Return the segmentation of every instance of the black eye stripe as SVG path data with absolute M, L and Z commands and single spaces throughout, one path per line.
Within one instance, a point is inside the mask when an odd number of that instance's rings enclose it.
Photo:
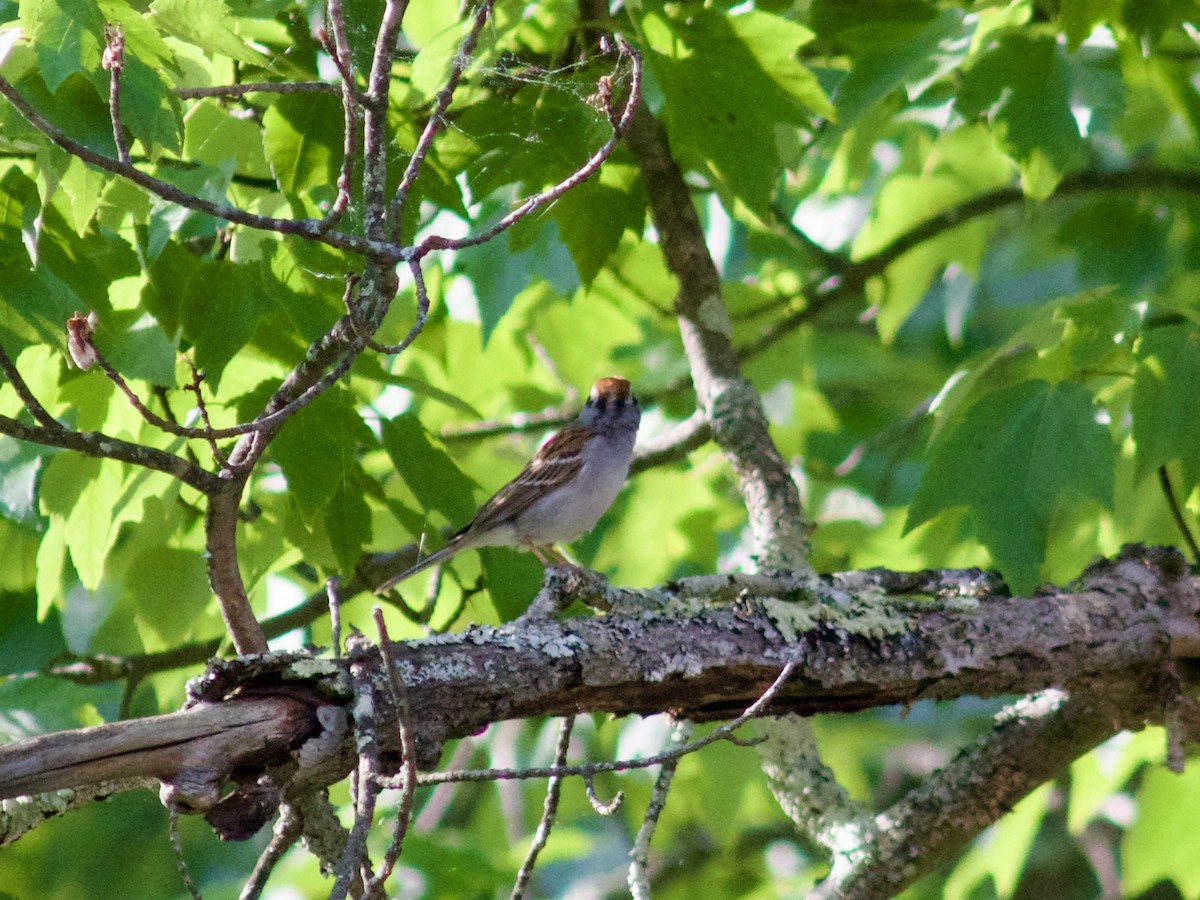
M 639 408 L 639 403 L 635 395 L 629 394 L 622 396 L 618 396 L 602 395 L 590 397 L 587 402 L 587 406 L 601 413 L 605 412 L 609 407 L 610 401 L 616 409 L 633 408 Z

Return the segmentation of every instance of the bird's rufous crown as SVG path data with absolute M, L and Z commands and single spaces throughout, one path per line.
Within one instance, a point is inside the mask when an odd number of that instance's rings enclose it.
M 627 399 L 631 394 L 630 382 L 626 379 L 614 376 L 602 378 L 595 382 L 590 393 L 591 398 L 595 399 L 602 396 L 619 400 Z

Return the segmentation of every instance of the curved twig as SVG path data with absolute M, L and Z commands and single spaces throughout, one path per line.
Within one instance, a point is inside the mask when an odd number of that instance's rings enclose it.
M 229 222 L 267 231 L 298 236 L 328 244 L 348 252 L 391 263 L 407 258 L 407 249 L 385 242 L 330 229 L 324 220 L 310 219 L 283 219 L 255 214 L 224 203 L 215 203 L 188 193 L 167 182 L 150 175 L 131 165 L 97 152 L 68 136 L 33 107 L 6 78 L 0 75 L 0 92 L 32 126 L 65 151 L 91 165 L 127 179 L 160 198 L 187 208 L 196 210 Z

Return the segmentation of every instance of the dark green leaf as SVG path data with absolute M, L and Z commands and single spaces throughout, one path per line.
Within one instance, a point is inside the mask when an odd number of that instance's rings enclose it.
M 246 344 L 254 333 L 265 306 L 258 280 L 258 266 L 240 265 L 226 261 L 204 262 L 173 243 L 169 243 L 151 267 L 151 278 L 142 299 L 169 335 L 181 329 L 184 338 L 194 347 L 196 364 L 217 387 L 225 367 Z
M 17 86 L 22 95 L 46 118 L 57 128 L 89 149 L 110 157 L 115 157 L 115 145 L 106 94 L 103 98 L 86 76 L 79 73 L 68 75 L 55 91 L 50 91 L 39 74 L 31 73 L 20 80 Z
M 1058 238 L 1075 251 L 1078 269 L 1085 284 L 1098 286 L 1117 285 L 1133 293 L 1144 289 L 1161 277 L 1167 264 L 1166 239 L 1170 222 L 1154 209 L 1134 198 L 1114 197 L 1095 201 L 1082 207 L 1066 218 Z
M 0 441 L 0 515 L 14 522 L 30 526 L 40 519 L 37 497 L 38 478 L 44 463 L 43 451 L 35 445 L 12 440 Z
M 359 443 L 375 442 L 354 408 L 352 398 L 346 390 L 334 389 L 322 395 L 294 415 L 271 443 L 270 454 L 279 464 L 288 481 L 289 495 L 308 521 L 324 512 L 338 491 L 343 489 L 347 479 L 360 478 L 362 471 L 355 452 Z
M 579 276 L 567 248 L 558 237 L 558 228 L 553 220 L 525 220 L 530 224 L 512 229 L 509 233 L 482 245 L 465 249 L 458 255 L 458 265 L 470 278 L 474 286 L 485 345 L 517 296 L 537 280 L 545 280 L 559 295 L 569 295 L 579 287 Z
M 1117 0 L 1060 0 L 1059 13 L 1063 30 L 1068 40 L 1068 50 L 1074 52 L 1084 40 L 1090 36 L 1096 25 L 1108 21 L 1117 14 L 1122 4 Z
M 584 286 L 590 286 L 611 254 L 615 251 L 626 229 L 640 235 L 645 220 L 646 202 L 644 189 L 633 169 L 609 165 L 599 175 L 570 191 L 555 204 L 553 211 L 563 241 L 569 250 Z
M 835 113 L 813 75 L 793 58 L 796 50 L 813 38 L 809 29 L 765 13 L 747 12 L 733 17 L 706 8 L 687 9 L 686 17 L 672 18 L 653 11 L 642 22 L 653 48 L 645 59 L 665 97 L 664 113 L 674 148 L 690 165 L 709 168 L 731 193 L 759 213 L 765 213 L 781 170 L 777 129 L 786 124 L 806 125 L 814 113 L 832 117 Z
M 532 554 L 499 548 L 485 548 L 479 552 L 488 590 L 494 606 L 502 621 L 512 621 L 524 612 L 537 592 L 543 573 L 543 568 Z
M 372 537 L 371 510 L 364 498 L 363 486 L 351 478 L 342 478 L 325 512 L 325 528 L 334 551 L 343 570 L 347 572 L 353 571 L 355 565 L 361 556 L 364 546 L 370 543 Z
M 211 599 L 207 565 L 203 554 L 198 551 L 159 545 L 144 551 L 135 558 L 125 579 L 126 598 L 134 604 L 138 619 L 155 633 L 165 646 L 171 646 L 194 633 L 195 625 Z
M 476 506 L 470 482 L 442 449 L 434 444 L 415 416 L 403 415 L 381 423 L 383 444 L 397 472 L 425 509 L 439 511 L 455 528 L 467 524 Z
M 855 64 L 838 86 L 833 98 L 838 111 L 838 123 L 844 127 L 851 127 L 876 104 L 899 89 L 911 86 L 912 94 L 919 95 L 919 86 L 931 83 L 938 74 L 958 66 L 966 56 L 974 24 L 957 9 L 935 10 L 929 5 L 917 3 L 885 3 L 821 4 L 826 10 L 836 6 L 837 37 L 855 49 Z
M 1085 497 L 1105 506 L 1112 506 L 1114 450 L 1107 428 L 1097 423 L 1091 394 L 1082 386 L 1068 381 L 1054 386 L 1044 381 L 1027 381 L 983 396 L 967 410 L 960 424 L 933 445 L 929 466 L 909 510 L 906 532 L 929 520 L 945 509 L 966 505 L 980 541 L 987 547 L 1014 591 L 1025 593 L 1036 586 L 1054 512 Z
M 1137 350 L 1138 365 L 1136 369 L 1131 409 L 1133 420 L 1132 426 L 1138 475 L 1142 477 L 1175 459 L 1182 460 L 1185 483 L 1182 496 L 1188 496 L 1200 478 L 1200 400 L 1197 393 L 1200 382 L 1200 327 L 1192 323 L 1145 328 Z
M 176 153 L 180 151 L 184 128 L 179 101 L 164 82 L 160 73 L 135 56 L 127 54 L 121 76 L 121 121 L 137 140 L 141 141 L 150 157 L 157 157 L 163 149 Z M 107 73 L 102 73 L 107 81 Z

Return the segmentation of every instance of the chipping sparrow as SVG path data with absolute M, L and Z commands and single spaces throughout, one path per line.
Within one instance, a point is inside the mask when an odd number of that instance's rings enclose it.
M 545 442 L 518 476 L 488 500 L 467 526 L 451 537 L 445 546 L 375 589 L 379 594 L 419 571 L 446 560 L 464 549 L 493 546 L 519 546 L 532 552 L 545 565 L 562 558 L 551 545 L 573 541 L 591 529 L 616 498 L 627 477 L 641 412 L 626 378 L 610 377 L 597 380 L 579 417 Z

